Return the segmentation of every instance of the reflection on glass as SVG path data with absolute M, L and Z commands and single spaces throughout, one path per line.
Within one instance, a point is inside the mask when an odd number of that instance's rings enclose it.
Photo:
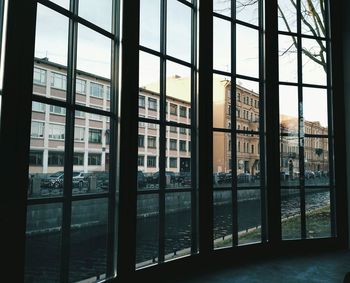
M 231 169 L 232 171 L 231 138 L 231 134 L 218 132 L 214 132 L 213 135 L 213 187 L 231 187 L 232 183 L 232 176 Z
M 159 198 L 157 194 L 148 194 L 144 195 L 138 195 L 137 206 L 137 214 L 136 237 L 136 268 L 139 268 L 156 263 L 158 262 L 159 232 Z
M 27 221 L 26 228 L 26 250 L 25 273 L 25 282 L 59 282 L 60 278 L 61 248 L 61 238 L 62 216 L 62 204 L 56 204 L 44 204 L 28 206 L 26 217 Z
M 214 17 L 213 22 L 213 69 L 217 70 L 229 72 L 231 71 L 231 24 L 229 21 L 221 19 Z
M 170 98 L 183 101 L 184 105 L 190 106 L 191 100 L 191 69 L 180 64 L 178 64 L 168 60 L 166 66 L 167 70 L 166 77 L 167 78 L 166 85 L 166 94 L 167 98 Z
M 281 136 L 280 141 L 280 178 L 281 186 L 295 186 L 299 185 L 300 170 L 299 165 L 299 154 L 298 137 L 288 136 Z
M 298 71 L 297 56 L 297 38 L 291 36 L 279 35 L 279 80 L 285 82 L 298 82 L 298 76 L 297 69 Z
M 108 31 L 111 31 L 112 15 L 112 4 L 113 0 L 101 0 L 97 1 L 93 0 L 80 0 L 79 3 L 79 16 L 99 26 Z
M 304 124 L 304 128 L 308 126 L 309 124 L 313 126 L 313 132 L 326 135 L 328 132 L 328 122 L 327 99 L 327 89 L 309 88 L 303 88 L 303 102 Z
M 245 134 L 238 134 L 237 137 L 237 183 L 239 187 L 243 187 L 260 186 L 260 161 L 259 138 L 257 135 Z
M 279 102 L 280 124 L 280 128 L 281 134 L 297 135 L 298 131 L 298 88 L 294 86 L 288 86 L 280 85 L 279 90 Z
M 329 189 L 324 189 L 312 190 L 308 189 L 306 193 L 305 199 L 306 211 L 306 232 L 307 238 L 314 238 L 331 237 L 331 222 L 330 199 L 330 194 Z
M 91 200 L 75 201 L 72 205 L 72 210 L 70 246 L 70 265 L 69 272 L 70 282 L 76 282 L 85 279 L 93 280 L 104 279 L 106 275 L 107 245 L 107 235 L 108 203 L 107 199 L 93 199 Z
M 328 138 L 305 138 L 304 144 L 305 172 L 305 185 L 329 185 L 329 159 L 328 150 Z M 306 132 L 310 131 L 315 132 L 320 131 L 319 127 L 311 124 L 306 124 L 305 128 Z
M 220 75 L 215 75 L 214 73 L 213 78 L 213 128 L 231 128 L 231 83 L 230 78 Z
M 281 189 L 281 204 L 282 238 L 283 240 L 294 239 L 301 239 L 301 230 L 300 197 L 300 193 L 299 189 Z
M 190 144 L 191 142 L 190 129 L 166 126 L 166 139 L 167 143 L 166 148 L 166 188 L 191 188 L 191 157 Z
M 258 25 L 259 23 L 259 4 L 260 0 L 243 0 L 239 1 L 236 1 L 236 16 L 237 20 L 240 20 L 254 25 Z
M 159 94 L 160 90 L 159 88 L 160 72 L 160 61 L 159 57 L 149 54 L 145 52 L 140 52 L 139 63 L 139 83 L 140 91 L 144 90 L 148 90 L 153 92 L 157 94 Z
M 302 62 L 303 66 L 302 70 L 303 78 L 303 83 L 308 84 L 327 85 L 327 67 L 326 43 L 325 41 L 310 39 L 302 39 Z
M 111 40 L 108 38 L 84 26 L 79 24 L 78 27 L 77 59 L 77 69 L 88 73 L 93 75 L 102 77 L 110 80 L 111 76 Z
M 327 13 L 325 6 L 325 1 L 317 0 L 300 0 L 301 4 L 302 26 L 302 33 L 305 34 L 321 37 L 325 37 L 325 18 Z
M 159 177 L 159 125 L 148 123 L 139 122 L 138 141 L 138 172 L 137 176 L 138 180 L 138 190 L 158 189 L 160 180 Z
M 213 234 L 214 242 L 214 248 L 232 247 L 233 240 L 232 237 L 232 191 L 215 191 L 213 196 L 214 200 L 214 218 L 213 222 L 214 228 Z
M 236 30 L 237 43 L 236 46 L 236 57 L 237 55 L 236 62 L 237 60 L 236 70 L 237 74 L 244 75 L 252 77 L 259 77 L 259 43 L 258 39 L 259 39 L 257 30 L 240 25 L 237 25 Z
M 159 51 L 160 45 L 160 0 L 141 0 L 140 3 L 140 45 Z
M 230 17 L 231 15 L 231 1 L 223 0 L 213 0 L 213 11 L 216 13 L 224 15 Z
M 66 109 L 61 107 L 36 102 L 32 102 L 32 112 L 31 133 L 29 159 L 29 173 L 28 198 L 36 198 L 60 196 L 63 194 L 64 174 L 64 157 L 65 135 L 65 115 Z
M 240 245 L 252 243 L 261 242 L 261 197 L 260 190 L 254 190 L 238 190 L 238 244 Z
M 278 0 L 278 29 L 281 31 L 296 32 L 297 30 L 297 17 L 296 4 L 296 0 Z
M 165 260 L 175 259 L 175 258 L 191 254 L 191 234 L 192 229 L 191 216 L 191 192 L 186 192 L 184 193 L 167 193 L 165 197 Z
M 168 0 L 167 3 L 167 54 L 182 60 L 189 62 L 191 59 L 191 15 L 192 9 L 176 0 Z

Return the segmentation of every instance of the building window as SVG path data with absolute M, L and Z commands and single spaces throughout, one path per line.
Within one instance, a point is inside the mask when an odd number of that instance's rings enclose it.
M 59 115 L 65 115 L 66 113 L 66 109 L 63 107 L 52 105 L 50 105 L 50 113 L 56 114 Z
M 42 166 L 43 164 L 43 151 L 30 150 L 29 157 L 29 165 L 32 166 Z
M 42 69 L 36 68 L 34 68 L 33 83 L 39 85 L 46 85 L 47 71 Z
M 85 112 L 77 110 L 75 112 L 75 118 L 85 118 Z
M 254 145 L 251 145 L 251 153 L 254 154 Z
M 91 82 L 90 85 L 90 96 L 99 98 L 103 98 L 103 85 Z
M 49 124 L 49 136 L 48 134 L 49 139 L 62 140 L 66 139 L 65 138 L 65 126 L 63 125 L 53 124 Z
M 86 80 L 76 79 L 76 92 L 80 94 L 86 94 Z
M 67 80 L 66 75 L 62 74 L 56 73 L 53 72 L 51 75 L 51 87 L 62 90 L 66 90 L 67 84 Z
M 148 136 L 147 139 L 147 144 L 148 142 L 147 147 L 150 148 L 156 148 L 156 137 L 154 136 Z
M 138 147 L 144 147 L 144 135 L 139 135 L 138 138 Z
M 139 107 L 141 108 L 145 108 L 145 96 L 139 95 Z
M 170 127 L 170 132 L 175 133 L 177 133 L 177 127 L 171 126 Z
M 152 98 L 148 98 L 148 109 L 150 110 L 157 111 L 157 100 Z
M 170 150 L 177 150 L 177 140 L 173 139 L 170 139 Z
M 101 154 L 95 153 L 89 153 L 88 156 L 88 165 L 101 165 Z
M 44 104 L 39 102 L 33 101 L 32 104 L 32 111 L 39 112 L 45 112 L 45 106 Z
M 44 122 L 42 122 L 32 121 L 31 126 L 31 138 L 43 138 L 44 136 Z
M 51 166 L 63 166 L 64 164 L 64 152 L 60 152 L 50 151 L 48 153 L 48 165 Z
M 147 156 L 147 167 L 151 168 L 155 168 L 156 166 L 156 156 Z
M 89 129 L 89 140 L 88 138 L 89 143 L 95 143 L 100 144 L 102 141 L 102 130 L 94 129 Z
M 77 141 L 84 141 L 85 137 L 85 128 L 79 127 L 75 127 L 74 134 L 74 140 Z
M 182 140 L 180 140 L 179 143 L 179 147 L 180 151 L 187 151 L 186 146 L 186 141 Z
M 186 135 L 187 133 L 187 129 L 185 128 L 180 128 L 179 130 L 180 134 Z
M 101 121 L 103 120 L 103 116 L 100 115 L 95 113 L 90 113 L 89 116 L 90 120 Z M 94 108 L 99 108 L 96 106 L 94 106 Z
M 187 108 L 183 106 L 180 106 L 180 117 L 182 117 L 186 118 L 187 116 Z
M 177 158 L 170 157 L 169 160 L 169 167 L 172 168 L 177 168 Z
M 80 165 L 80 166 L 84 165 L 84 153 L 74 153 L 73 158 L 73 165 Z
M 189 141 L 188 144 L 188 151 L 191 152 L 191 141 Z
M 177 105 L 170 103 L 170 114 L 173 115 L 177 115 L 177 107 L 178 109 Z
M 144 166 L 144 156 L 142 155 L 138 155 L 138 166 Z
M 111 87 L 110 86 L 106 86 L 106 99 L 109 100 L 110 100 L 111 91 Z

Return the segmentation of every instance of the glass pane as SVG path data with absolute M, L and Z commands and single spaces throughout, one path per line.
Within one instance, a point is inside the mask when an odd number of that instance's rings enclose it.
M 138 195 L 137 206 L 137 215 L 136 238 L 136 268 L 138 268 L 153 264 L 158 262 L 159 234 L 159 198 L 157 194 L 149 194 L 145 195 Z
M 281 134 L 296 135 L 298 134 L 298 115 L 299 117 L 298 108 L 298 88 L 293 86 L 286 86 L 280 85 L 279 90 L 279 101 L 280 123 L 280 128 Z
M 230 17 L 231 15 L 231 1 L 225 0 L 213 0 L 213 11 L 220 14 Z
M 68 0 L 49 0 L 52 2 L 65 8 L 65 9 L 69 9 L 69 5 L 70 1 Z
M 280 142 L 281 142 L 280 147 L 280 178 L 281 186 L 295 186 L 299 185 L 300 170 L 299 167 L 299 154 L 298 137 L 286 136 L 282 136 Z
M 165 197 L 165 260 L 168 260 L 187 255 L 191 254 L 191 236 L 192 232 L 191 215 L 191 192 L 185 193 L 167 193 Z
M 282 220 L 282 240 L 295 239 L 301 239 L 301 230 L 300 197 L 300 193 L 299 189 L 281 189 L 281 210 Z
M 57 203 L 55 204 L 44 204 L 28 206 L 27 209 L 26 222 L 26 249 L 25 282 L 60 282 L 61 248 L 61 239 L 62 217 L 62 204 Z
M 167 0 L 167 54 L 182 60 L 189 62 L 191 61 L 191 15 L 192 9 L 176 0 Z
M 243 134 L 239 134 L 237 137 L 237 183 L 239 187 L 260 186 L 260 158 L 259 139 L 259 135 Z
M 260 0 L 243 0 L 239 1 L 236 1 L 236 16 L 237 20 L 240 20 L 254 25 L 258 25 L 259 23 L 259 4 Z
M 29 175 L 28 198 L 36 198 L 57 196 L 61 196 L 63 192 L 64 178 L 64 157 L 65 135 L 65 117 L 66 109 L 61 107 L 36 102 L 32 102 L 32 116 L 31 131 L 29 165 Z
M 325 18 L 327 14 L 325 7 L 325 1 L 315 0 L 300 0 L 301 4 L 302 26 L 302 33 L 305 34 L 322 37 L 325 37 Z
M 305 170 L 305 185 L 329 185 L 329 169 L 328 138 L 305 138 L 304 146 Z M 308 131 L 309 126 L 305 127 Z
M 328 128 L 327 93 L 327 89 L 309 88 L 303 88 L 303 103 L 304 123 L 305 133 L 321 134 L 326 135 L 328 134 Z M 306 130 L 306 127 L 310 128 L 310 130 Z M 312 126 L 312 132 L 310 131 Z
M 231 71 L 231 24 L 229 21 L 221 19 L 214 17 L 213 24 L 213 69 L 217 70 L 229 72 Z
M 214 200 L 214 222 L 213 220 L 214 228 L 213 234 L 214 240 L 214 248 L 232 247 L 232 191 L 215 191 L 213 196 Z
M 106 274 L 107 246 L 107 239 L 108 199 L 92 199 L 94 200 L 73 201 L 72 208 L 71 228 L 70 239 L 70 282 L 75 282 L 88 279 L 93 281 L 105 278 Z
M 279 35 L 279 80 L 285 82 L 298 82 L 298 73 L 297 50 L 297 38 L 291 36 Z
M 139 122 L 138 143 L 138 190 L 149 189 L 159 189 L 159 126 L 155 124 Z
M 302 65 L 303 83 L 308 84 L 327 85 L 327 62 L 326 45 L 325 41 L 311 39 L 307 39 L 303 38 L 302 41 Z
M 238 232 L 238 244 L 240 245 L 252 243 L 261 242 L 261 195 L 260 190 L 238 190 Z
M 113 12 L 112 6 L 113 0 L 101 0 L 97 1 L 93 0 L 79 0 L 79 16 L 87 20 L 108 31 L 111 31 L 112 23 L 112 10 Z
M 236 68 L 236 73 L 242 75 L 253 77 L 259 77 L 259 43 L 258 39 L 259 39 L 257 30 L 240 25 L 236 25 L 236 35 L 237 39 L 236 48 L 236 54 L 237 58 L 236 59 L 237 63 Z
M 166 126 L 166 136 L 167 140 L 166 151 L 166 188 L 191 188 L 191 156 L 190 141 L 191 143 L 190 129 Z
M 312 238 L 331 237 L 331 222 L 330 199 L 330 193 L 328 188 L 324 189 L 319 189 L 315 190 L 307 189 L 305 198 L 306 208 L 306 226 L 307 238 Z
M 232 187 L 232 175 L 231 171 L 232 167 L 231 142 L 231 134 L 218 132 L 214 132 L 213 135 L 213 187 Z
M 160 0 L 141 0 L 140 3 L 140 45 L 159 51 L 160 47 Z
M 110 80 L 111 76 L 111 48 L 112 44 L 110 39 L 84 26 L 79 24 L 78 27 L 77 59 L 77 70 L 87 72 L 87 73 L 97 77 L 99 80 L 101 76 L 103 80 Z
M 229 77 L 214 74 L 213 77 L 213 128 L 231 128 L 231 82 Z
M 237 79 L 236 92 L 236 116 L 237 120 L 236 121 L 237 125 L 236 126 L 237 130 L 259 131 L 259 83 L 254 81 L 245 80 L 241 79 Z
M 291 1 L 292 0 L 278 0 L 278 29 L 281 31 L 297 32 L 297 19 L 296 2 L 295 0 Z

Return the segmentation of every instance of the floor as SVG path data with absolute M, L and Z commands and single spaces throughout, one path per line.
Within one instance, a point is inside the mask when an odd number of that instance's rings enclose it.
M 247 264 L 238 268 L 227 268 L 213 272 L 206 272 L 196 276 L 182 280 L 176 280 L 177 283 L 239 283 L 272 283 L 276 282 L 280 283 L 314 283 L 318 282 L 323 283 L 343 283 L 345 274 L 350 270 L 350 251 L 340 251 L 336 252 L 315 255 L 301 256 L 290 256 L 282 258 L 277 258 L 266 261 L 255 262 L 254 264 Z

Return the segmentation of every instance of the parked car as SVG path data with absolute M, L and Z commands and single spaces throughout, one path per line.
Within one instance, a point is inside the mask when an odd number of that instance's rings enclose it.
M 191 184 L 191 172 L 180 172 L 176 177 L 176 183 L 181 184 L 183 186 L 190 186 Z
M 252 175 L 249 173 L 241 173 L 237 175 L 237 182 L 240 183 L 247 183 L 251 181 L 252 179 Z
M 41 181 L 41 188 L 54 188 L 58 189 L 59 188 L 63 188 L 64 173 L 63 171 L 59 171 L 50 175 L 46 178 L 43 178 Z
M 137 174 L 138 188 L 144 188 L 146 185 L 146 178 L 143 172 L 139 170 L 138 170 Z
M 87 173 L 81 172 L 79 172 L 73 171 L 72 184 L 73 182 L 73 188 L 79 188 L 80 190 L 85 188 L 86 190 L 89 186 L 89 181 Z
M 308 179 L 315 178 L 315 173 L 313 171 L 309 170 L 305 170 L 305 178 Z

